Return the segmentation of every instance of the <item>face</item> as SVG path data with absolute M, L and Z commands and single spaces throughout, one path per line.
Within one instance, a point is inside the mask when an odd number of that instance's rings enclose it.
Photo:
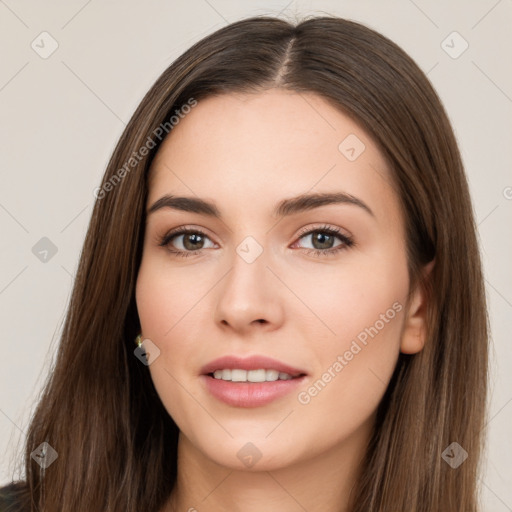
M 287 466 L 331 450 L 346 449 L 357 436 L 367 435 L 401 350 L 410 353 L 421 349 L 418 335 L 409 333 L 415 313 L 406 302 L 409 292 L 404 221 L 387 164 L 366 132 L 317 95 L 272 90 L 254 95 L 227 94 L 202 100 L 176 125 L 159 150 L 149 173 L 148 213 L 142 260 L 137 279 L 136 298 L 142 334 L 149 352 L 157 346 L 159 353 L 148 367 L 160 399 L 191 447 L 215 463 L 234 468 L 252 467 L 247 456 L 259 459 L 253 467 L 266 470 Z M 294 198 L 314 194 L 313 198 L 301 201 Z M 227 356 L 239 358 L 218 362 L 214 360 Z M 274 361 L 257 360 L 258 355 Z

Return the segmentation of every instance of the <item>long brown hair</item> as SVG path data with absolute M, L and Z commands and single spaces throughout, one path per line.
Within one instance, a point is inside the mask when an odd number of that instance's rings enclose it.
M 429 511 L 472 512 L 478 511 L 478 477 L 486 412 L 488 324 L 480 259 L 469 192 L 457 144 L 443 106 L 423 72 L 394 42 L 361 24 L 331 16 L 307 18 L 296 24 L 272 17 L 254 17 L 233 23 L 200 40 L 166 69 L 140 103 L 120 139 L 108 164 L 88 229 L 61 338 L 58 355 L 29 426 L 23 463 L 26 477 L 23 495 L 34 511 L 158 511 L 168 498 L 176 479 L 178 429 L 160 401 L 147 369 L 134 355 L 134 339 L 140 328 L 134 294 L 144 234 L 148 168 L 163 138 L 155 135 L 183 105 L 216 94 L 259 91 L 277 87 L 292 91 L 316 93 L 356 121 L 373 138 L 387 160 L 405 216 L 411 287 L 419 282 L 423 264 L 435 260 L 428 284 L 428 338 L 423 350 L 415 355 L 400 354 L 396 369 L 379 408 L 375 427 L 351 501 L 351 512 Z M 29 454 L 44 441 L 59 453 L 57 460 L 43 471 Z M 441 455 L 453 441 L 459 444 L 469 457 L 455 469 Z

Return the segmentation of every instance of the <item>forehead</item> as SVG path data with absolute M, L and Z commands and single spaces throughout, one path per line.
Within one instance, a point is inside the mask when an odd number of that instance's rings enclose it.
M 148 203 L 151 204 L 164 194 L 191 195 L 207 198 L 242 208 L 271 207 L 282 198 L 312 192 L 344 191 L 375 205 L 374 211 L 390 207 L 389 202 L 398 202 L 386 162 L 369 135 L 354 121 L 321 97 L 312 93 L 299 93 L 274 89 L 256 94 L 225 94 L 200 100 L 197 105 L 176 124 L 159 149 L 150 169 Z

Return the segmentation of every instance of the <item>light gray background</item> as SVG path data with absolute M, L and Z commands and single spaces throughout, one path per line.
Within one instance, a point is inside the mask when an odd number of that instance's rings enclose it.
M 18 477 L 11 469 L 50 363 L 55 356 L 76 266 L 94 203 L 93 190 L 97 187 L 118 137 L 145 92 L 168 65 L 194 42 L 228 23 L 253 15 L 270 14 L 291 18 L 303 15 L 329 13 L 360 21 L 390 37 L 414 58 L 431 80 L 446 107 L 459 141 L 470 183 L 482 248 L 493 337 L 491 353 L 491 399 L 485 473 L 482 480 L 484 510 L 491 512 L 512 511 L 511 427 L 512 423 L 512 353 L 509 333 L 512 327 L 512 229 L 512 143 L 511 0 L 452 1 L 401 0 L 383 1 L 278 1 L 190 0 L 177 2 L 90 0 L 50 2 L 0 0 L 0 116 L 1 120 L 0 256 L 0 307 L 2 338 L 0 405 L 0 485 Z M 50 238 L 58 252 L 43 263 L 31 250 L 42 237 Z M 50 50 L 51 38 L 39 35 L 46 30 L 58 44 L 57 50 L 45 60 L 37 53 Z M 459 57 L 452 58 L 463 49 L 464 39 L 470 45 Z M 463 37 L 449 36 L 455 30 Z

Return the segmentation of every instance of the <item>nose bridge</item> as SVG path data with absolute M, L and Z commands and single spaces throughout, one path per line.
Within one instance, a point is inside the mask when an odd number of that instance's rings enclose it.
M 264 320 L 268 322 L 277 322 L 280 310 L 276 288 L 277 284 L 272 273 L 266 266 L 271 266 L 270 255 L 271 251 L 252 236 L 248 235 L 235 247 L 230 262 L 231 268 L 221 285 L 216 309 L 217 321 L 225 321 L 231 325 L 241 327 L 248 326 L 255 321 Z
M 231 288 L 225 292 L 230 291 L 240 295 L 239 300 L 249 294 L 254 298 L 257 294 L 265 293 L 265 288 L 269 285 L 267 274 L 271 274 L 267 268 L 269 262 L 268 255 L 270 251 L 257 241 L 254 237 L 249 235 L 244 238 L 238 245 L 234 247 L 234 253 L 231 258 L 231 270 L 227 277 L 226 288 Z

